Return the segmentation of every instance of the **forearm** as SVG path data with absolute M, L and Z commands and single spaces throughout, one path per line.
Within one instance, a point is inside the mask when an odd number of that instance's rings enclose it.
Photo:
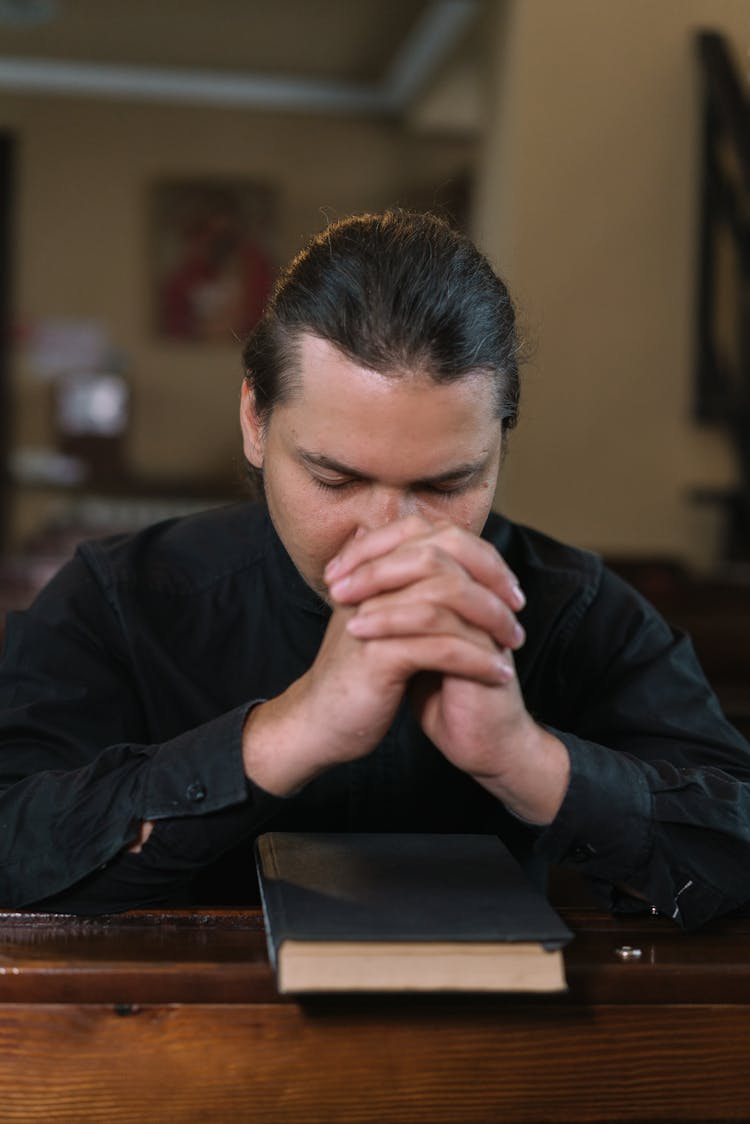
M 256 831 L 260 825 L 257 809 L 249 802 L 207 816 L 156 821 L 149 838 L 139 853 L 121 851 L 114 858 L 59 893 L 27 903 L 45 911 L 91 915 L 133 909 L 187 906 L 191 901 L 190 886 L 196 874 Z
M 249 780 L 271 795 L 278 797 L 288 797 L 328 767 L 326 739 L 331 737 L 329 724 L 323 719 L 318 721 L 306 706 L 304 684 L 299 680 L 279 697 L 256 705 L 248 714 L 243 725 L 242 740 L 242 755 L 244 771 Z
M 272 797 L 248 785 L 242 766 L 240 735 L 246 708 L 240 708 L 160 745 L 116 745 L 100 752 L 86 765 L 62 771 L 48 768 L 8 786 L 0 798 L 0 814 L 5 827 L 0 854 L 0 901 L 7 906 L 23 906 L 51 898 L 89 879 L 102 878 L 101 902 L 105 903 L 107 872 L 136 841 L 143 822 L 175 821 L 184 824 L 182 850 L 185 863 L 195 871 L 263 821 L 276 806 Z M 128 869 L 135 877 L 142 859 L 145 868 L 154 861 L 153 838 L 143 847 L 143 855 L 129 855 Z M 175 873 L 174 884 L 177 889 L 184 879 L 184 871 Z M 117 888 L 110 905 L 120 909 Z M 165 890 L 172 875 L 165 867 Z M 52 764 L 54 753 L 51 746 L 46 755 Z M 37 759 L 44 754 L 41 745 L 36 752 Z
M 571 780 L 559 813 L 539 839 L 537 847 L 549 862 L 574 866 L 593 883 L 608 908 L 629 907 L 622 890 L 690 930 L 742 905 L 750 898 L 746 874 L 750 860 L 750 789 L 747 784 L 718 769 L 678 768 L 664 760 L 642 761 L 635 756 L 565 733 L 560 733 L 571 755 Z

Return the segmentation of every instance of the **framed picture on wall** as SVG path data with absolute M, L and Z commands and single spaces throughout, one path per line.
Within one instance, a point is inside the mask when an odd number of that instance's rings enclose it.
M 150 236 L 152 283 L 152 321 L 158 338 L 189 342 L 234 342 L 245 337 L 260 317 L 275 278 L 276 190 L 268 184 L 243 180 L 196 179 L 158 182 L 152 189 L 150 204 Z

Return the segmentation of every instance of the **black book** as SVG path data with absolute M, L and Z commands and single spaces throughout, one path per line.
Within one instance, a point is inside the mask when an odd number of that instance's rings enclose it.
M 324 834 L 271 832 L 257 838 L 256 858 L 270 958 L 276 970 L 279 992 L 396 991 L 557 991 L 566 989 L 561 948 L 573 936 L 497 836 L 425 834 Z

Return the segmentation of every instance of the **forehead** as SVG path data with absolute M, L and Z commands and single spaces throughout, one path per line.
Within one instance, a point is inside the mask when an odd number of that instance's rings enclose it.
M 424 371 L 375 372 L 350 360 L 331 344 L 316 337 L 304 336 L 300 341 L 293 389 L 288 399 L 274 409 L 270 425 L 289 450 L 325 455 L 368 474 L 399 477 L 434 474 L 451 466 L 484 457 L 499 440 L 500 424 L 494 412 L 495 394 L 491 377 L 483 372 L 469 374 L 451 383 L 436 383 Z

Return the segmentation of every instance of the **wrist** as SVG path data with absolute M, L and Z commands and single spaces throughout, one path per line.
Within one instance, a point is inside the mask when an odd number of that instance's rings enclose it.
M 282 695 L 254 707 L 246 716 L 242 737 L 243 768 L 248 779 L 272 795 L 284 797 L 290 796 L 321 773 L 367 752 L 375 744 L 372 723 L 365 723 L 361 728 L 337 729 L 327 698 L 317 689 L 312 670 L 292 684 Z
M 282 695 L 253 707 L 245 719 L 242 736 L 242 751 L 244 771 L 249 780 L 272 795 L 282 797 L 290 796 L 325 768 L 310 737 L 310 731 L 316 727 L 301 716 L 297 696 L 300 692 L 298 682 Z
M 502 769 L 490 774 L 473 774 L 475 780 L 489 791 L 519 818 L 538 826 L 546 826 L 554 820 L 563 802 L 570 780 L 570 758 L 566 747 L 559 739 L 540 726 L 528 714 L 522 728 L 513 735 L 513 753 L 504 758 Z

